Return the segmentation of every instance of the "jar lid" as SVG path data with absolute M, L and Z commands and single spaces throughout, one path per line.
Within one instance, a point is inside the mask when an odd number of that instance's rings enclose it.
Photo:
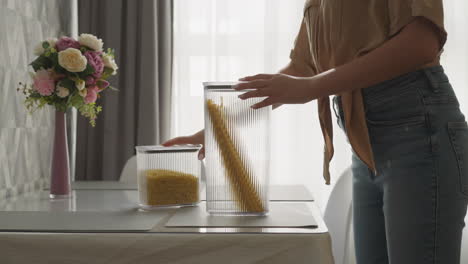
M 166 147 L 161 145 L 145 146 L 137 146 L 135 147 L 137 152 L 140 153 L 162 153 L 183 152 L 195 152 L 201 149 L 202 145 L 197 145 L 187 144 L 185 145 L 177 145 Z
M 241 82 L 203 82 L 205 89 L 233 89 L 232 87 Z
M 236 90 L 233 89 L 233 86 L 244 82 L 238 81 L 240 82 L 203 82 L 204 88 L 207 90 L 222 90 L 238 92 L 243 92 L 252 91 L 256 89 L 244 89 L 240 91 Z

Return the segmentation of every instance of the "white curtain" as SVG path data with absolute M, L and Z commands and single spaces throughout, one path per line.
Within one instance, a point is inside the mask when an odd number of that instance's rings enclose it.
M 460 102 L 462 111 L 468 118 L 468 36 L 468 29 L 466 25 L 468 24 L 468 1 L 464 0 L 444 0 L 445 16 L 445 23 L 448 34 L 448 39 L 442 58 L 442 63 L 448 75 Z
M 301 22 L 304 0 L 175 0 L 174 13 L 174 82 L 172 136 L 188 135 L 203 128 L 203 81 L 232 81 L 244 76 L 263 72 L 270 73 L 276 72 L 290 61 L 288 57 Z M 326 186 L 322 178 L 322 159 L 323 141 L 317 117 L 316 102 L 303 105 L 295 105 L 283 106 L 273 111 L 272 140 L 272 168 L 271 183 L 284 185 L 303 184 L 312 192 L 319 206 L 323 211 L 334 183 L 344 169 L 350 165 L 351 152 L 343 134 L 334 121 L 336 153 L 331 166 L 332 182 L 331 186 Z M 443 63 L 451 79 L 462 104 L 462 109 L 467 113 L 468 87 L 468 33 L 464 26 L 467 22 L 468 1 L 464 0 L 446 0 L 446 21 L 449 37 L 443 58 Z
M 195 1 L 183 0 L 175 0 L 174 13 L 174 86 L 173 105 L 174 121 L 172 129 L 173 136 L 187 135 L 203 128 L 203 81 L 232 81 L 244 76 L 259 73 L 275 73 L 288 63 L 290 51 L 299 28 L 303 14 L 304 0 L 199 0 Z M 322 178 L 322 161 L 323 141 L 317 117 L 316 102 L 303 105 L 283 106 L 273 111 L 272 132 L 272 170 L 271 183 L 287 185 L 303 184 L 311 191 L 322 208 L 327 200 L 331 186 L 326 186 Z M 336 178 L 345 167 L 350 164 L 350 151 L 340 130 L 337 134 L 337 152 L 331 174 Z

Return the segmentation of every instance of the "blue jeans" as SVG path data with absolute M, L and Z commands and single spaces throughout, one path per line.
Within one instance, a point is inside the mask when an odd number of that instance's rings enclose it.
M 354 234 L 357 264 L 375 264 L 380 263 L 403 264 L 456 264 L 460 262 L 461 240 L 468 200 L 468 127 L 455 94 L 441 65 L 405 74 L 396 78 L 362 90 L 369 133 L 377 169 L 376 175 L 354 154 L 352 158 Z M 334 105 L 337 109 L 338 124 L 346 133 L 340 97 L 334 97 Z

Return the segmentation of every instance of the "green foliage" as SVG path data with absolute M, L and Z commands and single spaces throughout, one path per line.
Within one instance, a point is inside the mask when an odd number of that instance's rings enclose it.
M 80 50 L 83 54 L 87 51 L 92 51 L 92 49 L 91 49 L 86 46 L 81 46 Z
M 95 104 L 97 103 L 93 103 L 89 104 L 84 104 L 80 107 L 78 109 L 81 115 L 88 118 L 91 125 L 92 126 L 94 127 L 96 123 L 97 115 L 102 111 L 102 107 L 97 105 Z
M 108 78 L 113 74 L 114 70 L 108 67 L 104 67 L 103 73 L 101 79 L 106 79 Z
M 108 48 L 106 54 L 112 58 L 113 59 L 115 59 L 115 50 L 110 48 Z
M 51 53 L 48 58 L 51 62 L 53 70 L 57 73 L 59 74 L 63 74 L 67 75 L 69 72 L 62 67 L 60 65 L 58 61 L 58 54 L 56 51 L 55 53 Z
M 109 88 L 110 90 L 118 92 L 119 90 L 116 88 L 112 86 L 108 86 L 108 90 Z
M 29 85 L 24 84 L 20 84 L 20 86 L 17 90 L 27 96 L 26 97 L 24 102 L 27 110 L 32 114 L 37 110 L 42 108 L 46 105 L 50 105 L 55 107 L 59 111 L 66 112 L 69 108 L 74 107 L 80 112 L 80 114 L 89 119 L 90 124 L 94 127 L 96 125 L 96 121 L 98 114 L 102 111 L 102 107 L 95 103 L 85 104 L 83 97 L 79 94 L 76 88 L 69 96 L 65 98 L 61 98 L 54 94 L 47 96 L 42 96 Z M 65 85 L 70 85 L 69 81 L 74 82 L 69 80 L 65 81 Z
M 54 104 L 50 104 L 50 105 L 54 105 L 57 110 L 62 112 L 66 112 L 69 108 L 66 104 L 64 101 L 63 103 L 64 98 L 60 98 L 60 100 L 58 100 L 63 102 L 56 102 Z
M 32 113 L 38 109 L 44 107 L 48 102 L 47 98 L 46 97 L 42 97 L 38 92 L 32 89 L 32 86 L 25 84 L 20 83 L 20 87 L 16 89 L 18 90 L 16 91 L 22 92 L 26 97 L 26 98 L 24 102 L 27 109 L 30 113 Z
M 42 68 L 43 69 L 48 69 L 52 67 L 53 63 L 49 58 L 43 55 L 42 55 L 38 57 L 32 62 L 30 64 L 33 68 L 35 72 L 36 72 Z
M 79 94 L 78 92 L 74 92 L 73 94 L 69 96 L 69 104 L 73 107 L 77 108 L 78 110 L 84 103 L 83 98 Z
M 60 86 L 67 88 L 71 92 L 77 89 L 76 88 L 74 81 L 70 79 L 66 78 L 60 81 Z
M 86 66 L 86 69 L 82 72 L 77 73 L 78 76 L 82 79 L 86 79 L 86 77 L 94 73 L 95 71 L 93 67 L 88 63 Z

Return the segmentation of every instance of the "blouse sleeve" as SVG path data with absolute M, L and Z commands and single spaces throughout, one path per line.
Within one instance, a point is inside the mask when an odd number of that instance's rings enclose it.
M 294 48 L 291 50 L 290 55 L 291 63 L 299 70 L 305 73 L 309 76 L 315 75 L 316 73 L 313 66 L 312 61 L 310 50 L 309 40 L 305 20 L 303 20 L 298 34 L 295 40 L 294 44 Z
M 388 0 L 389 10 L 390 32 L 390 36 L 397 34 L 400 30 L 412 21 L 416 17 L 423 17 L 434 25 L 435 30 L 438 32 L 440 39 L 440 47 L 442 50 L 447 38 L 447 34 L 444 27 L 443 0 Z

